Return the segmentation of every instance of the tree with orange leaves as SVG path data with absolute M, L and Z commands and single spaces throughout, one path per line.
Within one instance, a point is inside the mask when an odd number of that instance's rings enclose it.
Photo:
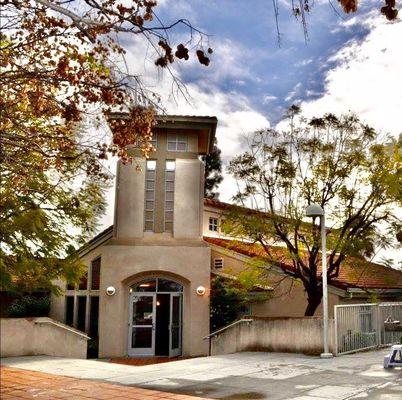
M 53 283 L 56 278 L 76 282 L 81 272 L 80 262 L 71 249 L 95 231 L 97 218 L 104 208 L 103 190 L 110 176 L 101 163 L 110 156 L 118 156 L 125 162 L 131 162 L 126 147 L 139 143 L 145 157 L 151 150 L 152 127 L 155 123 L 155 112 L 161 109 L 159 96 L 143 85 L 140 77 L 130 73 L 125 60 L 125 48 L 119 43 L 133 39 L 145 42 L 155 50 L 155 68 L 163 68 L 172 74 L 177 90 L 184 92 L 181 83 L 174 78 L 170 65 L 175 61 L 188 60 L 192 51 L 201 64 L 208 65 L 210 50 L 203 47 L 207 37 L 183 18 L 166 27 L 157 17 L 155 0 L 134 0 L 127 2 L 111 0 L 0 0 L 2 23 L 0 29 L 0 81 L 1 199 L 0 203 L 2 231 L 0 255 L 1 289 L 27 291 L 42 288 L 57 290 Z M 114 123 L 112 131 L 108 127 L 107 114 L 116 111 L 125 111 L 131 116 L 129 124 L 122 126 Z M 189 40 L 186 44 L 169 42 L 170 32 L 180 26 L 188 28 Z

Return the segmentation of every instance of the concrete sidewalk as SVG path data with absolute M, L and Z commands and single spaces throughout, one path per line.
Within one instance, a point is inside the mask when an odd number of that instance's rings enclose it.
M 348 399 L 402 400 L 402 369 L 384 370 L 382 366 L 385 351 L 368 352 L 328 359 L 292 354 L 266 353 L 240 353 L 228 355 L 191 359 L 139 367 L 114 364 L 102 361 L 68 359 L 45 357 L 32 357 L 3 359 L 2 364 L 14 367 L 85 379 L 94 379 L 122 385 L 133 385 L 137 387 L 208 398 L 217 398 L 229 400 L 242 399 L 295 399 L 299 400 Z

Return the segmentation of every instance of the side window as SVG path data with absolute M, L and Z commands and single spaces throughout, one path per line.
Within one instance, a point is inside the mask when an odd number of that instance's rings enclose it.
M 188 151 L 188 139 L 187 135 L 179 134 L 168 134 L 167 137 L 167 150 L 170 151 L 176 151 L 183 152 Z
M 210 217 L 209 218 L 209 231 L 218 232 L 218 218 Z

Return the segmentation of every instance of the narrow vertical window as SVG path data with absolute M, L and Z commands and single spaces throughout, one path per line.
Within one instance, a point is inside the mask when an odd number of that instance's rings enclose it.
M 65 324 L 71 326 L 73 326 L 74 320 L 74 296 L 66 296 L 65 299 Z
M 84 332 L 85 330 L 86 310 L 86 305 L 87 297 L 85 296 L 78 296 L 78 300 L 77 319 L 77 329 Z
M 145 189 L 145 212 L 144 231 L 154 231 L 155 204 L 155 192 L 156 170 L 156 160 L 148 160 L 146 164 Z
M 94 338 L 98 337 L 98 330 L 99 310 L 99 297 L 95 296 L 91 296 L 93 297 L 90 297 L 90 313 L 89 332 L 91 337 Z
M 175 172 L 175 160 L 167 160 L 165 170 L 165 201 L 164 230 L 167 232 L 173 232 L 173 226 L 174 204 L 174 194 Z
M 101 262 L 101 258 L 99 257 L 91 262 L 91 290 L 99 290 L 100 286 L 100 274 Z

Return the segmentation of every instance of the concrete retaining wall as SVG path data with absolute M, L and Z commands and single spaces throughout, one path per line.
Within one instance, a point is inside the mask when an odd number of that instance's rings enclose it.
M 263 351 L 284 352 L 301 353 L 315 355 L 323 353 L 323 323 L 322 319 L 313 317 L 291 318 L 261 318 L 251 317 L 252 322 L 241 322 L 225 330 L 211 338 L 211 355 L 219 355 L 245 351 Z M 334 321 L 330 320 L 330 348 L 333 352 L 334 345 L 333 341 Z
M 0 353 L 1 357 L 25 356 L 36 355 L 45 355 L 75 358 L 86 358 L 87 354 L 87 340 L 90 338 L 83 333 L 51 319 L 42 317 L 40 318 L 0 318 L 0 325 L 1 332 Z

